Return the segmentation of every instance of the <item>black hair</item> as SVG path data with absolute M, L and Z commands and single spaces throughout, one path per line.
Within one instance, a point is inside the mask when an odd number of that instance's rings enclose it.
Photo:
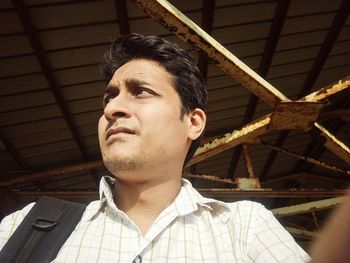
M 200 108 L 204 111 L 206 107 L 207 99 L 207 93 L 204 80 L 197 66 L 190 55 L 185 51 L 174 44 L 162 38 L 155 36 L 145 36 L 135 33 L 120 37 L 111 44 L 110 48 L 104 55 L 100 64 L 100 68 L 102 76 L 108 83 L 111 79 L 115 71 L 120 67 L 134 59 L 147 59 L 157 62 L 164 67 L 171 76 L 182 103 L 181 114 L 180 118 L 182 119 L 184 115 L 189 113 L 196 108 Z M 201 136 L 192 142 L 185 159 L 185 164 L 190 160 L 200 144 Z

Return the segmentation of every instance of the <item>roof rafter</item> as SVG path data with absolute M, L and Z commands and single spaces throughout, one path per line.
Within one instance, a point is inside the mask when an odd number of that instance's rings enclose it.
M 128 19 L 128 13 L 125 0 L 114 0 L 115 4 L 118 22 L 119 27 L 119 31 L 121 35 L 126 35 L 130 33 L 130 31 Z
M 202 19 L 201 27 L 206 33 L 211 34 L 213 26 L 214 15 L 215 9 L 215 0 L 203 0 L 203 4 Z M 200 52 L 199 56 L 199 60 L 198 65 L 201 72 L 204 78 L 206 79 L 207 75 L 208 65 L 208 58 L 206 54 Z

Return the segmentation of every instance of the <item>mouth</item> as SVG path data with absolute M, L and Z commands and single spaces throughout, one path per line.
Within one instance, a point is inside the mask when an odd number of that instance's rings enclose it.
M 110 128 L 106 133 L 106 140 L 107 140 L 113 135 L 125 134 L 134 135 L 135 133 L 134 131 L 126 127 L 120 126 L 119 126 L 115 128 Z

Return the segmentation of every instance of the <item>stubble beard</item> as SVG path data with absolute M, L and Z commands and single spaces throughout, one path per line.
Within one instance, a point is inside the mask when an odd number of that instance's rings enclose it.
M 144 166 L 144 162 L 138 158 L 134 157 L 132 158 L 117 158 L 113 160 L 104 160 L 104 163 L 107 169 L 113 174 L 117 174 L 118 172 L 125 171 L 133 171 L 141 168 Z
M 146 166 L 147 164 L 146 157 L 146 153 L 139 152 L 131 156 L 117 156 L 112 154 L 110 157 L 104 156 L 103 160 L 106 167 L 113 175 L 119 174 L 117 173 L 122 172 L 134 171 L 142 168 Z

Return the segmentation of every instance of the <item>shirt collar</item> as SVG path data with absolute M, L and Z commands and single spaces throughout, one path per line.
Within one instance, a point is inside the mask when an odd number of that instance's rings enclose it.
M 201 207 L 207 209 L 214 212 L 214 213 L 222 216 L 222 220 L 227 221 L 231 214 L 230 206 L 226 203 L 215 199 L 203 197 L 191 184 L 187 179 L 182 178 L 182 186 L 179 193 L 174 202 L 178 215 L 182 216 L 196 211 Z M 120 211 L 116 206 L 113 199 L 114 193 L 114 186 L 115 178 L 108 176 L 102 177 L 100 182 L 99 193 L 100 199 L 90 210 L 87 215 L 83 216 L 85 220 L 90 220 L 102 209 L 106 206 L 110 207 L 114 210 Z
M 217 208 L 222 208 L 226 210 L 230 210 L 229 205 L 224 202 L 215 199 L 203 197 L 192 185 L 187 179 L 182 179 L 182 187 L 179 196 L 175 199 L 181 198 L 181 192 L 185 192 L 187 194 L 184 194 L 184 199 L 188 201 L 189 200 L 191 201 L 193 205 L 196 204 L 200 206 L 205 207 L 211 210 L 217 210 Z

